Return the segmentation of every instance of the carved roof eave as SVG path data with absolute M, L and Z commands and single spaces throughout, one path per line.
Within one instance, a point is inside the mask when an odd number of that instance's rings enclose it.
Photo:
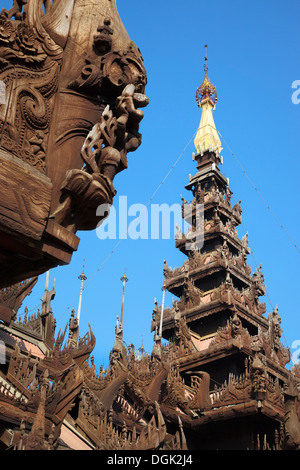
M 6 400 L 4 396 L 0 395 L 0 420 L 11 423 L 19 427 L 22 420 L 26 423 L 33 423 L 36 417 L 37 411 L 35 407 L 28 407 L 28 402 L 25 400 L 15 400 L 7 398 Z M 78 395 L 79 391 L 78 387 L 67 396 L 64 402 L 63 407 L 59 402 L 60 409 L 55 411 L 54 413 L 49 414 L 45 411 L 45 420 L 44 424 L 45 428 L 45 434 L 48 435 L 50 434 L 54 420 L 58 423 L 61 419 L 56 415 L 60 414 L 61 416 L 64 412 L 64 409 L 67 410 L 76 395 Z M 56 411 L 60 411 L 57 414 Z M 81 389 L 81 384 L 79 386 Z M 29 429 L 31 427 L 29 424 Z
M 30 397 L 30 393 L 25 393 L 28 391 L 26 390 L 20 390 L 17 385 L 12 379 L 11 381 L 11 376 L 7 375 L 7 377 L 1 370 L 0 372 L 0 386 L 4 388 L 9 389 L 9 393 L 5 394 L 4 392 L 3 394 L 3 389 L 1 389 L 0 400 L 5 401 L 9 403 L 16 400 L 18 402 L 23 403 L 23 404 L 28 402 L 28 398 Z
M 230 419 L 235 418 L 238 416 L 242 417 L 244 416 L 258 414 L 258 409 L 257 400 L 253 399 L 242 403 L 228 405 L 228 403 L 221 408 L 217 408 L 210 410 L 204 412 L 200 418 L 192 418 L 182 413 L 181 412 L 180 417 L 184 427 L 191 428 L 194 430 L 198 430 L 200 428 L 204 425 L 209 423 L 213 421 L 218 421 Z M 174 423 L 178 423 L 178 413 L 173 409 L 162 404 L 161 409 L 164 415 L 170 421 Z
M 9 421 L 19 425 L 23 418 L 27 423 L 32 423 L 36 416 L 39 404 L 39 398 L 40 390 L 25 389 L 14 377 L 9 376 L 7 380 L 11 387 L 18 391 L 17 395 L 5 391 L 0 393 L 0 421 L 3 417 L 4 421 Z M 83 375 L 77 370 L 73 370 L 70 380 L 65 389 L 61 389 L 57 381 L 57 387 L 53 395 L 51 389 L 46 402 L 45 415 L 45 425 L 48 424 L 48 431 L 50 431 L 53 422 L 58 423 L 66 414 L 70 406 L 74 399 L 79 393 L 82 387 L 83 381 Z M 39 367 L 41 372 L 43 369 Z
M 283 381 L 287 381 L 290 373 L 290 371 L 280 364 L 276 362 L 267 356 L 264 356 L 264 357 L 266 361 L 266 369 L 269 373 L 278 377 Z
M 81 419 L 79 416 L 76 420 L 75 427 L 71 421 L 72 418 L 68 415 L 67 415 L 63 423 L 74 433 L 88 445 L 95 449 L 99 446 L 101 446 L 102 442 L 101 438 L 103 438 L 102 434 L 97 434 L 97 429 L 95 429 L 96 423 L 91 424 L 88 419 Z
M 30 323 L 27 328 L 25 324 L 19 324 L 15 322 L 14 322 L 10 324 L 11 333 L 19 336 L 25 339 L 30 342 L 31 341 L 43 342 L 42 335 L 42 334 L 35 331 L 30 328 Z
M 203 414 L 200 418 L 192 418 L 183 414 L 179 414 L 184 427 L 191 428 L 194 430 L 203 429 L 203 425 L 209 424 L 210 422 L 227 420 L 239 417 L 241 418 L 261 413 L 270 418 L 278 420 L 280 422 L 284 422 L 284 412 L 280 410 L 267 400 L 262 401 L 260 405 L 257 399 L 251 399 L 253 400 L 248 400 L 241 403 L 233 404 L 225 404 L 221 407 L 206 411 Z M 177 423 L 178 421 L 178 413 L 174 410 L 161 404 L 162 413 L 172 422 Z
M 201 367 L 201 366 L 210 362 L 213 362 L 238 353 L 243 353 L 247 357 L 254 357 L 256 352 L 252 350 L 250 345 L 243 341 L 241 338 L 238 337 L 200 351 L 195 352 L 179 358 L 174 362 L 179 366 L 180 372 L 182 372 Z M 266 370 L 268 373 L 277 377 L 284 382 L 288 381 L 289 370 L 285 368 L 268 357 L 264 355 Z
M 233 236 L 224 229 L 222 223 L 220 223 L 208 230 L 205 230 L 204 237 L 204 243 L 219 236 L 221 237 L 231 244 L 235 249 L 240 250 L 244 247 L 241 242 L 237 236 Z M 177 238 L 175 244 L 176 248 L 184 253 L 188 253 L 185 247 L 186 242 L 192 241 L 186 239 L 185 234 L 181 239 Z
M 200 427 L 213 421 L 222 421 L 238 417 L 245 417 L 250 415 L 254 415 L 258 413 L 258 409 L 257 400 L 249 400 L 242 403 L 232 404 L 225 404 L 223 407 L 214 409 L 207 411 L 203 417 L 196 419 L 192 422 L 192 428 L 196 430 Z
M 33 334 L 29 334 L 26 329 L 26 331 L 23 329 L 12 328 L 1 324 L 0 326 L 0 330 L 4 330 L 7 334 L 17 338 L 16 341 L 19 339 L 20 340 L 19 342 L 22 347 L 22 340 L 24 340 L 29 343 L 31 343 L 39 348 L 44 355 L 48 352 L 48 349 L 44 342 L 40 339 L 40 336 Z M 29 353 L 29 351 L 21 349 L 23 353 Z M 8 343 L 7 348 L 8 353 L 10 349 L 10 345 Z M 14 346 L 11 346 L 12 351 L 13 350 Z M 32 357 L 36 354 L 32 353 Z M 29 332 L 32 333 L 34 332 Z
M 284 410 L 276 406 L 271 402 L 267 399 L 261 401 L 255 399 L 247 401 L 241 403 L 229 405 L 225 404 L 221 409 L 219 408 L 214 409 L 205 413 L 206 417 L 210 420 L 218 420 L 229 419 L 235 416 L 242 416 L 254 414 L 261 413 L 270 418 L 275 419 L 283 423 L 285 414 Z M 197 426 L 197 419 L 193 425 Z
M 200 367 L 205 364 L 219 360 L 236 354 L 240 352 L 244 353 L 246 357 L 253 355 L 251 348 L 249 345 L 244 344 L 237 339 L 233 339 L 206 349 L 204 350 L 191 353 L 176 359 L 176 363 L 179 367 L 180 372 L 186 371 Z
M 203 265 L 188 271 L 189 279 L 194 280 L 202 279 L 204 277 L 209 276 L 217 272 L 225 270 L 228 271 L 239 280 L 243 282 L 246 286 L 250 286 L 252 282 L 252 278 L 246 274 L 243 273 L 231 263 L 229 259 L 227 268 L 226 264 L 223 259 L 219 261 L 217 261 Z M 186 277 L 185 273 L 181 273 L 181 274 L 174 276 L 165 277 L 165 285 L 167 290 L 172 291 L 172 289 L 177 289 L 182 286 L 185 281 Z
M 26 280 L 15 285 L 0 290 L 0 317 L 3 322 L 8 325 L 10 324 L 12 318 L 16 315 L 23 301 L 31 292 L 33 288 L 36 284 L 38 280 L 38 277 L 34 277 Z M 1 315 L 2 312 L 5 315 Z M 11 319 L 7 321 L 9 317 Z
M 73 364 L 81 365 L 90 355 L 94 348 L 96 343 L 96 339 L 91 328 L 89 333 L 87 333 L 78 346 L 79 347 L 60 351 L 59 356 L 49 356 L 52 350 L 48 348 L 45 343 L 32 337 L 28 337 L 27 332 L 23 331 L 17 331 L 14 329 L 0 324 L 0 329 L 4 331 L 11 337 L 14 344 L 6 344 L 6 354 L 8 359 L 14 351 L 15 343 L 18 342 L 22 354 L 29 355 L 29 353 L 34 360 L 35 357 L 39 359 L 43 358 L 39 363 L 40 370 L 44 371 L 47 369 L 51 375 L 55 376 L 64 374 Z M 40 354 L 37 354 L 34 348 L 30 349 L 30 344 L 32 344 L 40 350 Z M 22 341 L 26 341 L 29 345 L 25 345 Z
M 203 169 L 199 171 L 193 176 L 190 178 L 190 182 L 184 188 L 191 191 L 195 184 L 204 180 L 211 177 L 216 177 L 223 185 L 227 186 L 228 184 L 227 180 L 222 174 L 218 167 L 217 167 L 215 163 L 212 163 Z
M 208 200 L 204 202 L 204 213 L 217 207 L 219 211 L 229 219 L 234 218 L 236 225 L 240 225 L 242 221 L 241 217 L 236 214 L 233 212 L 231 207 L 229 208 L 227 204 L 225 202 L 214 200 L 212 197 L 211 200 Z M 185 219 L 189 219 L 192 215 L 196 215 L 196 207 L 194 204 L 190 203 L 185 206 L 184 211 Z
M 76 428 L 74 425 L 73 420 L 69 414 L 67 414 L 66 417 L 63 422 L 63 426 L 67 428 L 88 446 L 92 449 L 90 450 L 95 450 L 96 448 L 95 444 L 93 443 L 100 439 L 92 432 L 90 427 L 86 426 L 83 430 L 83 422 L 81 426 L 81 421 L 77 419 L 76 422 Z M 83 433 L 80 432 L 82 429 Z
M 35 417 L 36 413 L 27 410 L 27 404 L 18 402 L 13 403 L 12 400 L 6 400 L 0 395 L 0 420 L 11 423 L 15 425 L 19 426 L 23 418 L 27 422 L 33 422 Z M 49 428 L 50 431 L 50 425 Z
M 245 319 L 247 321 L 255 326 L 260 325 L 264 330 L 268 328 L 268 320 L 264 317 L 257 314 L 249 311 L 243 306 L 237 303 L 233 303 L 230 299 L 221 298 L 223 299 L 212 301 L 206 304 L 202 304 L 190 309 L 181 312 L 182 317 L 186 318 L 187 323 L 189 323 L 207 316 L 212 315 L 219 312 L 229 308 L 233 310 L 234 306 L 238 311 L 238 315 Z M 163 321 L 163 331 L 173 330 L 174 326 L 174 318 L 170 318 Z M 156 325 L 159 326 L 159 321 L 155 322 L 152 323 L 154 330 Z
M 20 392 L 18 392 L 16 396 L 7 394 L 7 396 L 1 393 L 0 396 L 0 420 L 11 423 L 15 425 L 19 426 L 23 419 L 27 425 L 28 423 L 30 429 L 31 425 L 34 421 L 37 413 L 37 407 L 38 403 L 34 403 L 27 400 L 29 399 Z M 48 413 L 45 413 L 45 433 L 48 434 L 50 433 L 53 423 L 53 414 L 49 415 Z

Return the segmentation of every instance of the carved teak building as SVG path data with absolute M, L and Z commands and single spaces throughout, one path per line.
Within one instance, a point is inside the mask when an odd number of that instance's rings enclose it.
M 115 192 L 113 182 L 115 174 L 127 167 L 127 153 L 136 149 L 141 141 L 138 127 L 144 113 L 137 109 L 149 103 L 145 95 L 146 74 L 140 52 L 130 40 L 119 18 L 114 0 L 74 1 L 26 0 L 14 2 L 11 10 L 0 12 L 0 77 L 7 87 L 9 101 L 0 104 L 0 180 L 2 192 L 0 208 L 0 375 L 0 450 L 61 450 L 65 449 L 106 450 L 300 449 L 300 367 L 295 364 L 291 371 L 286 367 L 290 359 L 289 351 L 281 344 L 280 318 L 277 308 L 266 317 L 266 307 L 258 299 L 266 293 L 260 266 L 253 275 L 247 261 L 249 250 L 247 236 L 239 239 L 236 228 L 241 222 L 241 203 L 231 204 L 232 193 L 220 169 L 221 145 L 212 115 L 217 91 L 208 78 L 206 67 L 204 80 L 197 92 L 197 100 L 202 110 L 201 122 L 195 139 L 197 171 L 186 186 L 194 195 L 190 204 L 183 200 L 183 216 L 192 224 L 188 234 L 177 234 L 176 245 L 187 257 L 182 267 L 172 270 L 164 263 L 165 287 L 178 298 L 170 309 L 156 304 L 150 329 L 155 332 L 153 352 L 137 354 L 132 343 L 126 348 L 123 339 L 123 301 L 120 320 L 116 326 L 116 339 L 109 356 L 109 366 L 97 372 L 92 353 L 97 341 L 91 329 L 84 337 L 79 337 L 79 312 L 72 311 L 68 326 L 56 335 L 56 322 L 51 303 L 55 295 L 55 286 L 50 291 L 48 274 L 40 311 L 19 316 L 19 308 L 36 284 L 38 275 L 60 264 L 68 263 L 79 242 L 76 231 L 93 229 L 99 220 L 95 216 L 95 208 L 102 202 L 111 203 Z M 204 227 L 199 226 L 198 207 L 204 207 Z M 125 288 L 126 275 L 121 278 Z

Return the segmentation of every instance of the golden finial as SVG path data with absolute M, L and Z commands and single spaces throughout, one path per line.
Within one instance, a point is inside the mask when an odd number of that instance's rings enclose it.
M 213 85 L 208 77 L 207 73 L 208 69 L 207 64 L 207 45 L 205 45 L 205 63 L 204 68 L 205 74 L 204 79 L 202 83 L 198 88 L 196 94 L 196 100 L 198 104 L 200 107 L 204 100 L 210 99 L 213 103 L 214 105 L 217 101 L 217 94 L 216 87 Z
M 195 147 L 198 154 L 202 154 L 206 151 L 211 150 L 221 152 L 221 142 L 214 121 L 212 113 L 215 107 L 217 100 L 217 91 L 209 79 L 207 73 L 208 69 L 207 64 L 207 45 L 205 45 L 205 59 L 204 70 L 205 74 L 203 82 L 197 90 L 196 95 L 196 100 L 199 106 L 202 110 L 201 121 L 194 140 Z

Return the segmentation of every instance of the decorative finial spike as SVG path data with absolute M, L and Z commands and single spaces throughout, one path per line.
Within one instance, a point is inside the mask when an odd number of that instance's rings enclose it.
M 81 279 L 81 285 L 80 290 L 79 301 L 77 317 L 78 325 L 79 325 L 81 310 L 82 299 L 83 289 L 83 281 L 87 279 L 84 272 L 85 262 L 85 258 L 84 260 L 82 273 L 78 278 L 80 281 Z
M 207 45 L 205 45 L 205 63 L 204 68 L 205 74 L 204 79 L 202 83 L 198 88 L 196 94 L 196 100 L 199 106 L 201 107 L 202 103 L 208 99 L 214 104 L 218 103 L 217 102 L 217 93 L 216 88 L 211 82 L 208 77 L 207 73 L 208 69 L 207 64 Z
M 207 57 L 207 45 L 205 45 L 205 63 L 204 68 L 205 74 L 206 74 L 208 70 L 207 63 L 208 58 Z
M 121 280 L 123 284 L 122 297 L 121 315 L 121 326 L 123 330 L 123 322 L 124 310 L 124 306 L 125 288 L 125 283 L 128 282 L 128 277 L 127 279 L 126 272 L 127 268 L 125 268 L 125 270 L 124 274 L 121 278 L 120 280 Z
M 123 282 L 127 282 L 128 280 L 126 273 L 127 269 L 126 267 L 125 270 L 124 274 L 121 278 L 120 280 Z
M 83 265 L 82 274 L 77 278 L 81 280 L 86 280 L 87 278 L 85 275 L 84 271 L 85 265 L 85 259 L 83 259 Z

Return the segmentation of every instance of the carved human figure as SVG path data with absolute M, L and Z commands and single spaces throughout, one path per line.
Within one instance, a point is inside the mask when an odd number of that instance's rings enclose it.
M 178 306 L 178 302 L 176 302 L 174 308 L 175 306 L 174 319 L 174 342 L 175 346 L 181 353 L 186 354 L 192 351 L 191 335 L 188 327 L 185 320 L 182 318 L 180 310 Z
M 235 338 L 239 335 L 241 334 L 242 328 L 242 323 L 236 312 L 235 313 L 231 320 L 231 333 L 233 338 Z

